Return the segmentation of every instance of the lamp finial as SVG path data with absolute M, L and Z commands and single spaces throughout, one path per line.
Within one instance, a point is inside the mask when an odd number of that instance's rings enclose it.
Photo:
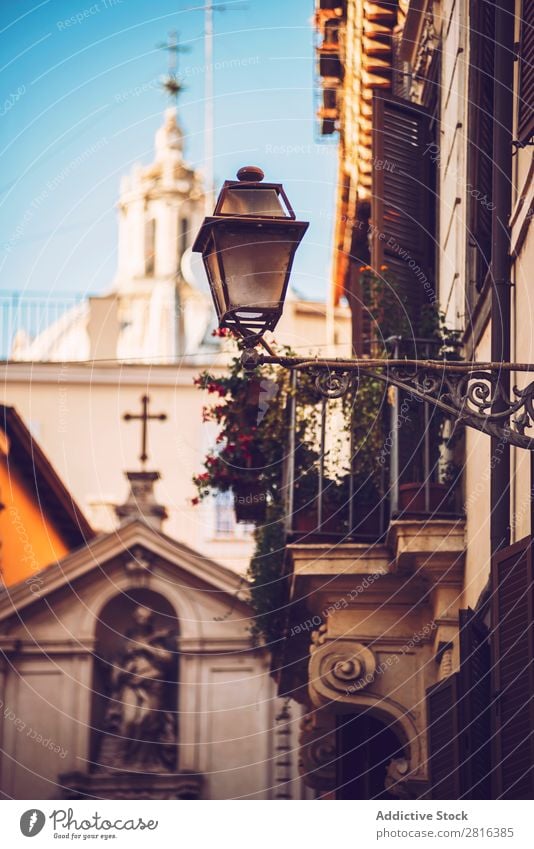
M 261 182 L 264 177 L 264 173 L 262 169 L 256 166 L 244 166 L 238 170 L 237 175 L 237 179 L 242 182 Z

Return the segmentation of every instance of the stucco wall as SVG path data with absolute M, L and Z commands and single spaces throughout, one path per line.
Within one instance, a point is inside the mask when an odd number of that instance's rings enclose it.
M 43 567 L 63 556 L 69 550 L 49 517 L 46 503 L 39 503 L 7 456 L 0 452 L 0 500 L 4 507 L 0 512 L 0 569 L 3 582 L 8 586 L 36 574 Z

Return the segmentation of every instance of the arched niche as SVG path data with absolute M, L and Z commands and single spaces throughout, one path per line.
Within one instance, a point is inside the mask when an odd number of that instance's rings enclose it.
M 348 800 L 365 799 L 392 799 L 396 796 L 387 789 L 386 780 L 392 762 L 402 762 L 407 760 L 408 753 L 398 733 L 398 724 L 393 721 L 368 710 L 355 712 L 336 714 L 336 755 L 337 765 L 336 798 Z
M 105 603 L 97 618 L 93 667 L 90 757 L 93 771 L 104 771 L 109 768 L 153 772 L 171 772 L 177 768 L 179 659 L 178 652 L 179 623 L 173 605 L 161 594 L 144 586 L 118 593 Z

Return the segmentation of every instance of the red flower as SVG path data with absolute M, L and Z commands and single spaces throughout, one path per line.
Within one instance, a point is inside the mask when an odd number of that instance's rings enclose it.
M 213 381 L 209 381 L 205 386 L 209 394 L 213 394 L 217 393 L 221 398 L 227 395 L 227 391 L 225 386 L 217 382 Z

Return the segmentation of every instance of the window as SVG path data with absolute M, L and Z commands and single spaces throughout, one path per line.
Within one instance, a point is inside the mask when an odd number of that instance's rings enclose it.
M 492 564 L 492 660 L 494 703 L 493 754 L 494 780 L 494 797 L 506 799 L 534 799 L 534 662 L 533 641 L 534 619 L 534 569 L 531 538 L 528 537 L 500 551 Z
M 436 205 L 434 144 L 430 128 L 431 118 L 425 109 L 395 97 L 375 92 L 373 103 L 373 197 L 371 215 L 371 236 L 372 240 L 371 263 L 376 273 L 381 273 L 385 266 L 396 280 L 410 318 L 417 320 L 421 307 L 436 301 L 435 264 L 435 209 Z
M 469 85 L 467 202 L 468 241 L 467 262 L 468 285 L 467 296 L 468 303 L 472 305 L 483 287 L 491 261 L 493 144 L 495 5 L 488 0 L 472 0 L 471 5 Z
M 534 133 L 534 0 L 523 0 L 522 9 L 520 52 L 518 128 L 518 140 L 522 143 L 527 143 Z
M 145 229 L 145 272 L 147 276 L 151 276 L 154 274 L 155 266 L 155 251 L 156 229 L 156 219 L 150 219 L 146 222 Z
M 460 737 L 460 782 L 462 798 L 473 799 L 484 799 L 491 798 L 491 667 L 490 646 L 488 630 L 478 613 L 469 608 L 459 612 L 460 670 L 458 674 L 459 680 L 459 712 L 461 720 Z
M 460 757 L 459 746 L 458 707 L 458 673 L 454 673 L 427 690 L 427 715 L 429 766 L 432 799 L 458 799 L 460 795 L 459 772 L 459 761 Z
M 189 220 L 186 216 L 179 219 L 178 251 L 178 265 L 180 262 L 182 257 L 186 250 L 188 246 Z
M 236 524 L 233 503 L 233 496 L 232 492 L 220 492 L 215 498 L 215 535 L 218 537 L 233 537 L 235 534 Z
M 534 799 L 534 566 L 531 536 L 499 551 L 492 563 L 491 596 L 491 627 L 489 631 L 479 614 L 469 609 L 460 611 L 460 670 L 427 690 L 427 722 L 432 799 Z
M 213 524 L 214 534 L 215 538 L 247 541 L 251 539 L 255 530 L 255 525 L 248 523 L 237 523 L 235 518 L 234 501 L 233 493 L 230 491 L 218 493 L 213 502 L 214 518 Z

